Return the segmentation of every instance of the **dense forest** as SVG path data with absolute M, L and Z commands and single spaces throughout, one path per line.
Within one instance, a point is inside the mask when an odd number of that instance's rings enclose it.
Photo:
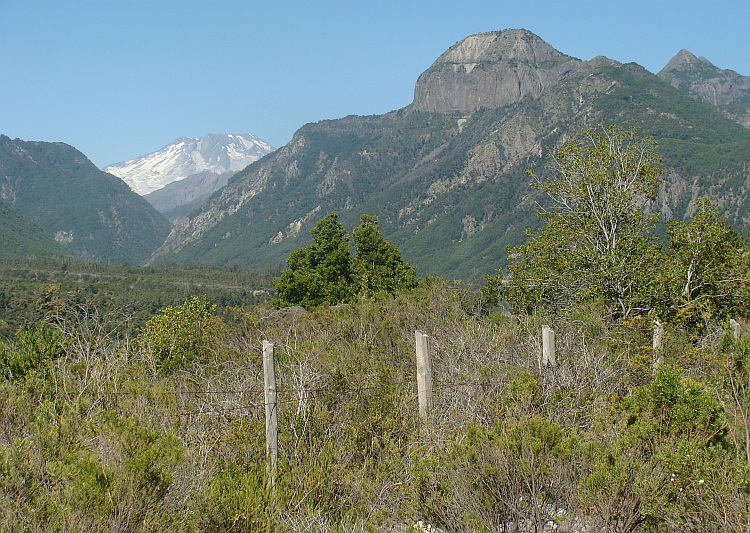
M 395 247 L 383 239 L 374 217 L 365 216 L 353 235 L 355 254 L 350 256 L 349 237 L 331 213 L 313 227 L 313 243 L 290 256 L 289 268 L 274 281 L 278 305 L 306 302 L 307 311 L 279 312 L 268 301 L 236 299 L 269 287 L 268 278 L 240 270 L 200 267 L 59 266 L 29 261 L 3 265 L 5 301 L 12 301 L 14 326 L 0 346 L 0 531 L 123 531 L 743 531 L 750 529 L 750 342 L 747 328 L 749 253 L 746 241 L 704 200 L 690 221 L 670 223 L 666 244 L 652 234 L 656 221 L 644 209 L 659 183 L 659 159 L 652 140 L 615 127 L 584 132 L 559 147 L 535 183 L 552 201 L 526 243 L 510 249 L 510 267 L 490 277 L 484 289 L 430 277 L 418 279 Z M 273 484 L 267 467 L 262 341 L 275 343 L 279 456 Z M 433 364 L 433 403 L 426 422 L 418 417 L 414 330 L 428 333 Z M 131 328 L 108 316 L 107 309 L 120 309 L 128 292 L 139 323 Z M 556 364 L 540 364 L 544 325 L 555 328 Z M 402 283 L 389 284 L 386 266 L 401 274 Z M 658 325 L 662 342 L 653 342 Z

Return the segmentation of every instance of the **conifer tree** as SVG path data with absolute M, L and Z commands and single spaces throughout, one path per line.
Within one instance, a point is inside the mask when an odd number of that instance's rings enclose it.
M 311 231 L 313 243 L 306 247 L 295 250 L 291 253 L 287 261 L 289 268 L 281 273 L 280 278 L 274 282 L 278 297 L 284 304 L 296 304 L 309 308 L 326 304 L 331 305 L 350 301 L 353 295 L 352 284 L 351 261 L 349 249 L 349 235 L 339 221 L 336 213 L 332 212 L 317 222 Z
M 417 282 L 415 277 L 416 267 L 403 261 L 398 247 L 384 239 L 375 216 L 363 214 L 360 219 L 361 223 L 353 232 L 353 238 L 355 246 L 355 257 L 353 263 L 353 275 L 359 294 L 370 294 L 381 292 L 395 293 L 400 290 L 414 288 Z
M 338 221 L 337 214 L 332 212 L 318 222 L 312 230 L 313 241 L 311 245 L 293 251 L 287 261 L 289 268 L 281 273 L 280 278 L 274 282 L 280 305 L 296 304 L 307 308 L 351 302 L 356 296 L 366 296 L 381 292 L 393 293 L 415 287 L 418 283 L 415 275 L 416 267 L 404 262 L 397 247 L 384 239 L 375 216 L 361 214 L 361 223 L 353 232 L 355 251 L 354 259 L 350 256 L 349 235 Z

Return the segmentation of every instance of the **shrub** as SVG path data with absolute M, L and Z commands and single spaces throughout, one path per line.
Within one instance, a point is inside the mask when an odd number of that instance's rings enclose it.
M 154 317 L 145 324 L 137 338 L 136 344 L 143 349 L 150 351 L 159 367 L 165 371 L 171 371 L 187 363 L 203 360 L 216 344 L 222 327 L 221 319 L 213 316 L 216 306 L 196 297 L 192 297 L 179 306 L 167 307 L 158 315 Z

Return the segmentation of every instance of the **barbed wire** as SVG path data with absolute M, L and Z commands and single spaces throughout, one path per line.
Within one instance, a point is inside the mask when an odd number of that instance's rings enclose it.
M 142 391 L 108 391 L 101 393 L 106 396 L 133 396 L 164 395 L 192 395 L 196 396 L 203 395 L 223 394 L 227 395 L 232 394 L 236 395 L 245 394 L 263 394 L 263 389 L 231 389 L 196 391 L 165 390 L 157 391 L 152 390 Z M 323 387 L 309 388 L 285 387 L 276 389 L 277 394 L 302 393 L 313 395 L 324 393 L 332 393 L 344 395 L 348 395 L 371 390 L 381 389 L 383 384 L 370 386 L 353 388 L 337 388 Z M 482 381 L 459 381 L 455 382 L 441 381 L 433 381 L 433 386 L 441 388 L 453 388 L 458 387 L 488 385 Z M 412 384 L 416 387 L 416 383 L 410 380 L 389 381 L 386 385 L 395 385 Z
M 265 409 L 268 405 L 285 405 L 322 397 L 329 394 L 340 397 L 356 395 L 378 389 L 382 389 L 383 385 L 342 389 L 326 387 L 308 388 L 288 387 L 277 389 L 277 395 L 287 396 L 293 394 L 297 396 L 292 398 L 277 398 L 276 403 L 256 402 L 245 402 L 241 405 L 228 407 L 211 407 L 179 412 L 180 417 L 219 415 L 240 411 Z M 263 395 L 265 391 L 256 389 L 238 389 L 191 391 L 170 390 L 150 391 L 111 391 L 102 393 L 106 397 L 141 396 L 141 397 L 156 396 L 200 396 L 223 395 Z M 464 387 L 475 387 L 479 389 L 485 389 L 488 384 L 482 381 L 433 381 L 433 389 L 456 389 Z M 397 386 L 406 384 L 417 385 L 413 380 L 388 381 L 387 385 Z

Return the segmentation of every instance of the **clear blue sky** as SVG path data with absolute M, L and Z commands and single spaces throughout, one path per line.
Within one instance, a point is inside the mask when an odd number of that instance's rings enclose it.
M 200 137 L 207 133 L 252 133 L 279 148 L 305 123 L 354 114 L 380 114 L 410 104 L 416 79 L 444 50 L 469 34 L 509 28 L 527 28 L 564 53 L 586 60 L 601 55 L 623 62 L 636 62 L 656 73 L 683 47 L 719 66 L 750 76 L 750 0 L 681 1 L 637 0 L 627 2 L 538 0 L 534 2 L 495 0 L 432 1 L 384 0 L 377 2 L 338 1 L 106 0 L 0 0 L 0 133 L 26 140 L 61 141 L 77 147 L 99 167 L 155 151 L 180 136 Z

